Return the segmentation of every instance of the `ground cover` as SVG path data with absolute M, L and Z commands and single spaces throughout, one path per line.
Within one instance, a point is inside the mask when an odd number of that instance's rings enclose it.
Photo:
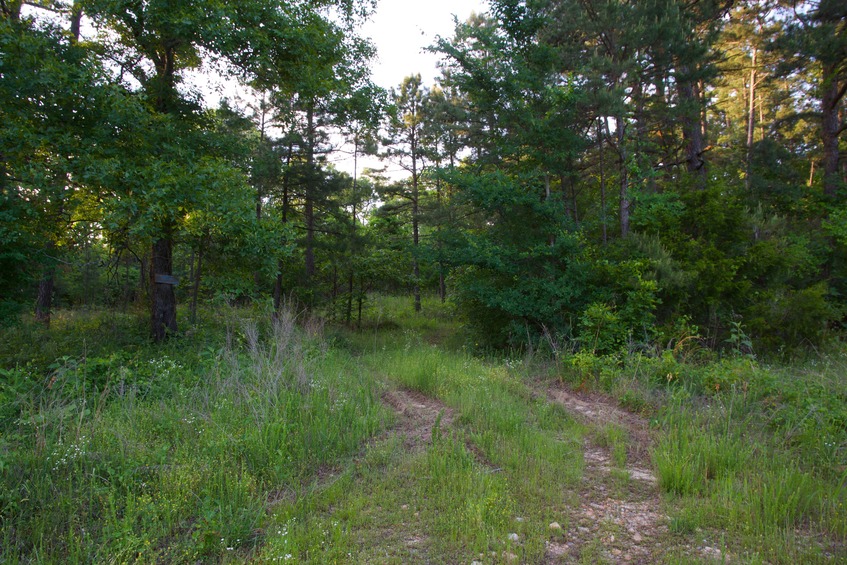
M 676 352 L 602 357 L 561 351 L 506 354 L 475 351 L 447 307 L 429 300 L 419 316 L 403 298 L 382 297 L 372 303 L 365 325 L 357 331 L 322 326 L 318 320 L 290 313 L 275 322 L 259 308 L 212 311 L 195 329 L 156 348 L 147 343 L 135 316 L 110 313 L 67 313 L 48 332 L 30 325 L 0 335 L 0 407 L 0 562 L 173 562 L 468 563 L 845 562 L 846 512 L 844 360 L 837 351 L 798 363 L 770 367 L 745 354 L 693 361 Z

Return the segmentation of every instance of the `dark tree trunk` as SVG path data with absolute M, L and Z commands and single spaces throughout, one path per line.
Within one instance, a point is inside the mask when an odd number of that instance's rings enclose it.
M 420 273 L 419 263 L 417 255 L 419 247 L 419 208 L 418 189 L 417 152 L 417 139 L 413 136 L 411 145 L 412 153 L 412 210 L 413 232 L 413 249 L 414 253 L 413 262 L 414 292 L 414 307 L 416 312 L 420 312 L 422 308 L 421 302 Z
M 758 50 L 754 45 L 752 56 L 752 62 L 749 81 L 747 108 L 747 132 L 746 145 L 745 168 L 745 187 L 748 191 L 750 187 L 752 165 L 752 150 L 754 138 L 755 124 L 755 100 L 756 90 L 758 55 Z
M 354 287 L 354 274 L 352 269 L 351 269 L 348 276 L 348 292 L 346 310 L 346 323 L 349 327 L 352 321 L 352 307 Z
M 600 172 L 599 176 L 601 204 L 602 241 L 605 246 L 608 240 L 607 229 L 607 221 L 605 173 L 604 152 L 603 129 L 601 126 L 601 118 L 598 118 L 597 130 L 597 134 L 599 149 L 599 162 Z
M 446 282 L 445 277 L 443 273 L 443 264 L 439 263 L 439 293 L 441 302 L 443 305 L 446 301 Z
M 619 160 L 620 191 L 619 200 L 619 215 L 620 221 L 621 237 L 624 238 L 628 236 L 630 223 L 630 202 L 628 188 L 627 151 L 625 141 L 625 132 L 626 124 L 622 116 L 616 116 L 616 123 L 618 142 Z
M 287 154 L 285 170 L 282 181 L 283 194 L 282 209 L 282 221 L 283 225 L 287 224 L 290 203 L 289 190 L 289 169 L 293 152 L 293 145 L 289 142 Z M 277 274 L 274 287 L 273 299 L 274 305 L 274 312 L 277 317 L 281 313 L 282 299 L 284 293 L 283 286 L 283 274 L 282 276 L 283 263 L 280 259 L 277 266 Z
M 172 268 L 173 262 L 172 258 L 173 242 L 168 230 L 166 230 L 165 235 L 153 243 L 150 265 L 150 279 L 152 299 L 152 310 L 151 314 L 152 324 L 151 330 L 154 341 L 159 342 L 163 341 L 169 334 L 177 331 L 176 310 L 176 302 L 174 286 L 172 279 Z
M 696 175 L 697 188 L 705 189 L 705 176 L 706 170 L 703 155 L 705 148 L 703 130 L 701 120 L 701 96 L 698 83 L 690 78 L 679 82 L 678 91 L 682 108 L 681 122 L 686 156 L 686 165 L 688 172 Z M 683 68 L 683 75 L 688 70 Z
M 194 274 L 192 278 L 193 282 L 191 312 L 191 322 L 193 325 L 196 321 L 196 313 L 201 279 L 202 267 L 202 263 L 204 252 L 205 242 L 205 238 L 202 238 L 200 242 L 197 257 L 196 269 L 192 266 Z
M 273 297 L 274 313 L 277 317 L 281 311 L 283 291 L 282 270 L 282 263 L 281 260 L 278 264 L 278 270 L 275 282 Z
M 360 290 L 357 299 L 358 312 L 357 321 L 357 326 L 361 329 L 362 317 L 362 313 L 364 297 L 364 290 L 362 287 L 362 282 L 360 276 Z
M 23 4 L 22 0 L 9 0 L 8 2 L 4 2 L 2 6 L 3 8 L 3 15 L 11 20 L 11 21 L 16 22 L 20 20 L 20 16 L 22 5 Z
M 826 65 L 823 71 L 822 81 L 824 89 L 822 95 L 822 140 L 824 148 L 823 162 L 824 174 L 824 194 L 830 198 L 835 198 L 839 184 L 839 149 L 838 136 L 841 125 L 838 115 L 838 104 L 844 93 L 840 91 L 834 66 Z
M 307 111 L 307 139 L 306 143 L 307 169 L 308 178 L 306 182 L 304 214 L 306 226 L 305 259 L 305 271 L 307 283 L 310 282 L 316 271 L 316 265 L 314 251 L 314 237 L 315 221 L 314 210 L 315 184 L 318 178 L 314 169 L 314 155 L 315 137 L 314 114 L 311 105 Z
M 413 236 L 415 256 L 413 258 L 413 272 L 414 284 L 413 288 L 414 294 L 414 307 L 416 312 L 420 312 L 422 308 L 421 301 L 420 276 L 420 271 L 419 262 L 417 256 L 417 252 L 419 244 L 419 231 L 418 208 L 418 203 L 416 195 L 413 201 Z
M 51 312 L 55 275 L 55 268 L 53 265 L 46 267 L 38 287 L 38 291 L 35 309 L 35 320 L 49 327 L 51 319 Z
M 80 37 L 82 15 L 83 11 L 81 3 L 79 0 L 75 0 L 72 7 L 71 12 L 70 30 L 74 43 L 78 42 Z
M 142 257 L 138 258 L 139 264 L 139 288 L 140 292 L 139 296 L 142 296 L 148 299 L 150 298 L 149 283 L 150 278 L 148 269 L 149 261 L 145 252 Z

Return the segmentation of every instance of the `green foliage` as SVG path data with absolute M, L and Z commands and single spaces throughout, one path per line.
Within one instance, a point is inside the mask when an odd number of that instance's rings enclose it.
M 357 450 L 362 440 L 374 434 L 381 424 L 381 409 L 374 403 L 375 383 L 361 372 L 350 373 L 349 357 L 337 352 L 327 356 L 320 341 L 303 333 L 288 313 L 263 336 L 259 325 L 234 319 L 241 335 L 233 339 L 218 333 L 209 352 L 192 351 L 190 344 L 169 343 L 173 356 L 161 353 L 146 359 L 144 350 L 83 358 L 63 356 L 40 373 L 34 366 L 2 370 L 0 393 L 3 399 L 0 479 L 3 485 L 0 509 L 4 525 L 2 559 L 25 559 L 36 554 L 45 559 L 58 560 L 123 556 L 128 559 L 225 559 L 232 551 L 244 556 L 263 541 L 257 533 L 265 520 L 268 490 L 295 488 L 318 467 Z

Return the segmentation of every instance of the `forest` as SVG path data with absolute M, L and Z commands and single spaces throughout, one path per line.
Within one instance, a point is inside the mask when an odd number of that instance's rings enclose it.
M 358 31 L 379 0 L 0 0 L 0 562 L 237 562 L 392 563 L 721 562 L 847 562 L 847 12 L 840 0 L 494 0 L 427 48 L 442 60 L 433 85 L 414 73 L 387 90 L 372 81 L 375 45 Z

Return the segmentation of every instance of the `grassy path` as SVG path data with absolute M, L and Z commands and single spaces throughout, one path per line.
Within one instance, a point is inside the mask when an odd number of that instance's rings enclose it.
M 3 369 L 0 392 L 7 401 L 0 412 L 0 562 L 229 563 L 459 563 L 845 563 L 847 476 L 836 459 L 801 459 L 784 438 L 794 438 L 800 425 L 780 411 L 794 435 L 781 436 L 759 423 L 758 399 L 737 394 L 698 396 L 685 387 L 669 388 L 659 402 L 644 404 L 651 390 L 633 384 L 644 364 L 668 362 L 640 358 L 636 370 L 619 364 L 601 368 L 593 385 L 585 387 L 586 373 L 575 373 L 575 390 L 561 366 L 519 358 L 472 355 L 450 340 L 459 334 L 449 315 L 420 317 L 385 299 L 387 309 L 372 329 L 360 332 L 331 331 L 323 338 L 313 325 L 286 318 L 274 326 L 234 312 L 204 348 L 192 342 L 171 342 L 167 349 L 102 343 L 96 355 L 62 356 L 40 377 L 35 363 Z M 102 326 L 85 321 L 93 330 L 69 323 L 66 336 L 2 335 L 8 351 L 19 356 L 14 340 L 47 344 L 84 342 Z M 649 410 L 635 413 L 622 409 L 620 399 Z M 733 376 L 707 365 L 708 378 Z M 604 378 L 614 386 L 602 393 Z

